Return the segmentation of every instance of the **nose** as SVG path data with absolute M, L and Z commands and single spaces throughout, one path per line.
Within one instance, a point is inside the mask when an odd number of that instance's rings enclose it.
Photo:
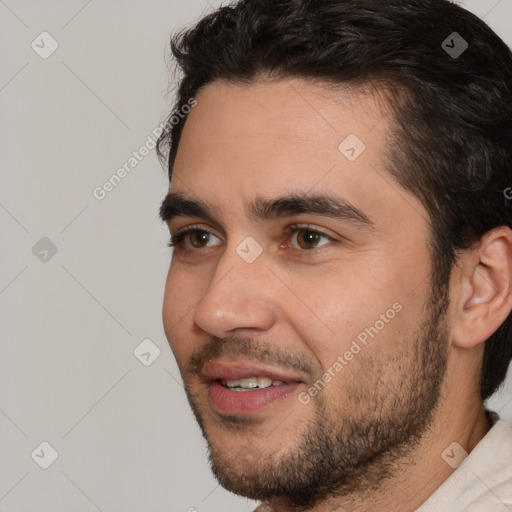
M 213 336 L 221 338 L 243 330 L 252 330 L 265 331 L 271 328 L 276 320 L 276 312 L 275 305 L 272 300 L 272 290 L 270 273 L 266 267 L 264 253 L 253 263 L 246 262 L 234 249 L 228 247 L 216 266 L 215 273 L 205 294 L 197 304 L 194 313 L 194 322 L 199 328 Z

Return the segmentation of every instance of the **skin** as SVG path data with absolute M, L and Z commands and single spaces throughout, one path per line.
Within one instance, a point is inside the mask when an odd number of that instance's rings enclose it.
M 164 327 L 181 372 L 192 407 L 210 445 L 215 472 L 225 487 L 254 498 L 262 498 L 242 482 L 263 479 L 270 470 L 288 465 L 322 412 L 321 422 L 339 429 L 339 440 L 371 455 L 373 446 L 386 446 L 386 430 L 373 430 L 367 445 L 350 434 L 350 425 L 373 424 L 387 418 L 405 430 L 400 445 L 387 447 L 381 458 L 366 461 L 362 472 L 355 471 L 347 458 L 339 476 L 339 492 L 325 492 L 323 500 L 312 500 L 307 511 L 412 511 L 419 507 L 453 471 L 440 455 L 455 440 L 469 453 L 489 429 L 477 385 L 484 341 L 502 323 L 510 311 L 512 233 L 506 228 L 496 229 L 457 260 L 448 288 L 450 302 L 443 314 L 433 320 L 428 215 L 418 198 L 402 188 L 387 171 L 384 156 L 392 122 L 385 100 L 371 93 L 331 89 L 299 79 L 272 81 L 262 79 L 245 86 L 216 82 L 202 89 L 184 128 L 174 167 L 170 191 L 207 204 L 214 218 L 178 216 L 168 222 L 172 235 L 192 226 L 210 234 L 205 238 L 189 236 L 174 253 L 167 280 L 163 310 Z M 212 357 L 231 361 L 263 361 L 270 367 L 292 369 L 305 381 L 291 395 L 254 413 L 232 417 L 221 415 L 210 404 L 208 386 L 190 362 L 205 361 Z M 363 212 L 370 222 L 369 226 L 325 215 L 295 214 L 264 220 L 250 215 L 247 208 L 258 198 L 275 199 L 292 194 L 334 194 Z M 374 323 L 397 302 L 403 308 L 307 405 L 297 399 L 347 351 L 360 332 Z M 431 323 L 438 333 L 439 389 L 434 389 L 425 376 L 413 380 L 417 344 L 429 342 L 422 327 Z M 352 163 L 337 148 L 349 134 L 355 134 L 367 147 Z M 235 249 L 250 235 L 262 247 L 262 253 L 253 263 L 246 263 Z M 272 496 L 268 502 L 277 512 L 302 509 L 284 496 Z M 319 247 L 303 248 L 312 228 L 331 237 L 317 239 Z M 412 400 L 411 384 L 424 385 L 424 394 Z M 287 233 L 288 226 L 307 225 L 299 234 Z M 410 418 L 411 402 L 419 403 L 416 419 Z

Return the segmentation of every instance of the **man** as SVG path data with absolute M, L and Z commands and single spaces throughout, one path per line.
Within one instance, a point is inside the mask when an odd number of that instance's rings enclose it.
M 213 471 L 225 489 L 263 502 L 259 511 L 512 511 L 512 429 L 482 405 L 503 381 L 512 355 L 512 208 L 506 192 L 512 184 L 512 55 L 504 43 L 478 18 L 448 0 L 245 0 L 218 9 L 172 41 L 172 49 L 182 72 L 176 107 L 159 142 L 161 154 L 168 152 L 170 190 L 159 211 L 171 230 L 173 255 L 166 287 L 163 314 L 165 330 L 182 375 L 190 404 L 208 443 Z

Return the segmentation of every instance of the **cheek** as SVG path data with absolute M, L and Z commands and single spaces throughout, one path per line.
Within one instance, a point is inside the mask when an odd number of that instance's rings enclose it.
M 194 306 L 199 300 L 201 293 L 196 284 L 195 280 L 185 273 L 176 271 L 172 266 L 168 274 L 165 287 L 162 315 L 165 333 L 174 354 L 179 364 L 187 351 L 187 347 L 191 345 L 185 341 L 191 339 L 193 314 Z
M 170 269 L 167 276 L 164 293 L 163 308 L 162 315 L 163 313 L 163 321 L 166 334 L 171 329 L 179 315 L 180 302 L 178 300 L 180 293 L 180 288 L 178 287 L 176 278 L 171 269 Z
M 324 369 L 330 366 L 347 351 L 351 350 L 354 341 L 364 348 L 377 342 L 380 346 L 388 339 L 394 339 L 404 320 L 405 301 L 410 290 L 395 279 L 372 279 L 370 284 L 360 276 L 335 280 L 333 276 L 316 282 L 313 293 L 308 294 L 304 301 L 308 306 L 309 311 L 303 307 L 288 308 L 287 317 L 309 348 L 314 358 L 319 361 Z

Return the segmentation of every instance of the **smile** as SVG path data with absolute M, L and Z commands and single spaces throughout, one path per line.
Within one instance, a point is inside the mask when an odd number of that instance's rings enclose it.
M 245 415 L 255 413 L 269 407 L 295 393 L 298 387 L 304 385 L 303 376 L 246 361 L 217 361 L 206 364 L 203 369 L 202 374 L 208 385 L 208 397 L 211 408 L 220 414 L 231 415 Z

